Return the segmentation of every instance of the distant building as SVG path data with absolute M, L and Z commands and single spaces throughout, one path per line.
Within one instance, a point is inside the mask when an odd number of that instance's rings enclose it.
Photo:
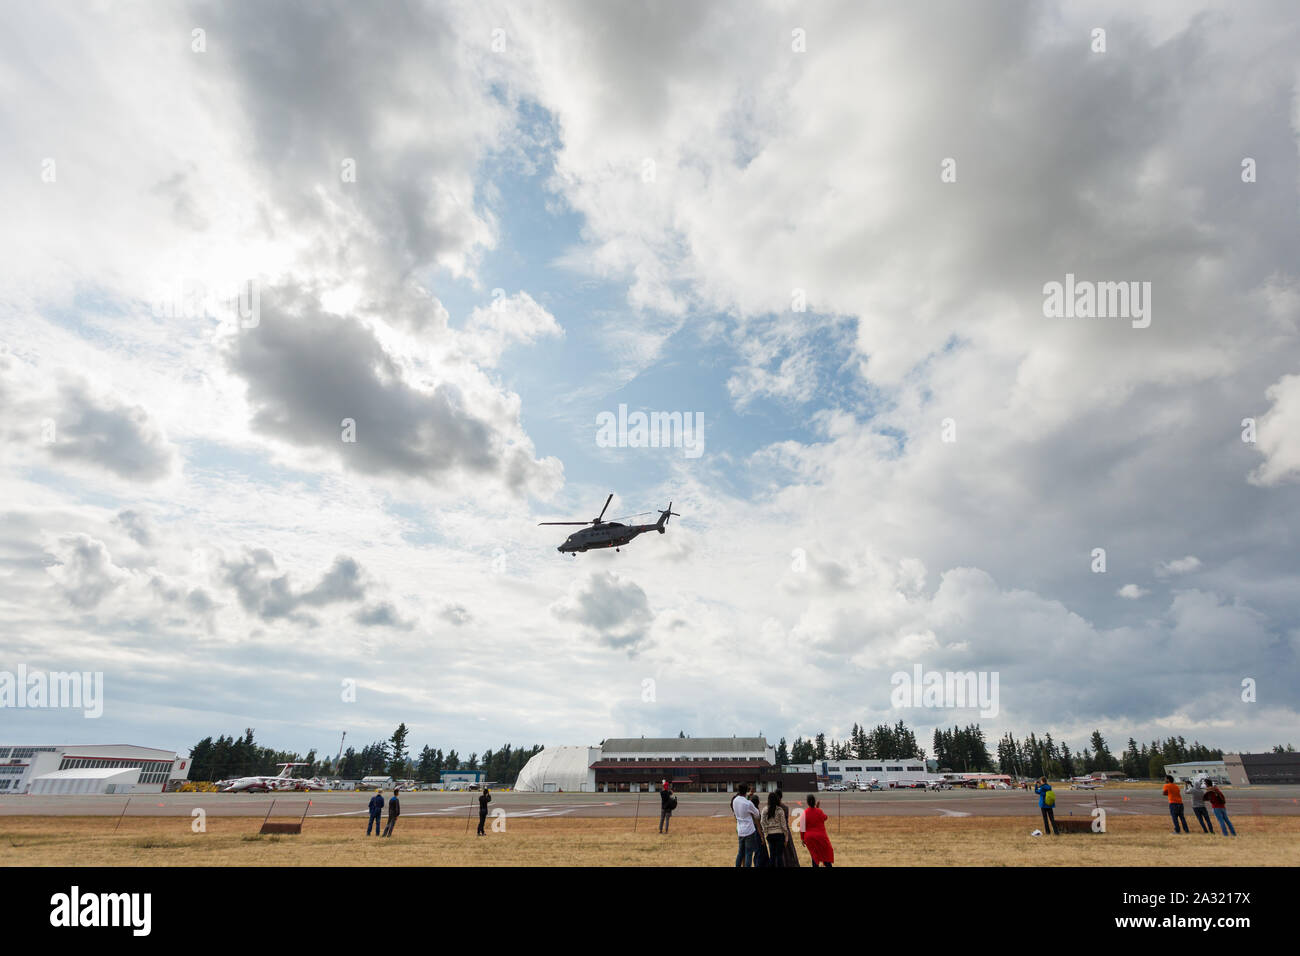
M 1225 754 L 1224 760 L 1225 772 L 1232 784 L 1238 785 L 1285 784 L 1300 784 L 1300 752 L 1283 752 L 1285 753 Z
M 442 771 L 440 775 L 440 781 L 444 786 L 453 784 L 464 785 L 479 785 L 484 782 L 485 772 L 481 770 L 457 770 L 455 771 Z
M 529 759 L 516 779 L 513 789 L 520 792 L 596 792 L 596 774 L 593 766 L 601 757 L 601 747 L 573 746 L 558 746 L 545 748 Z
M 570 746 L 548 747 L 533 756 L 520 772 L 513 789 L 522 792 L 656 792 L 666 781 L 678 792 L 732 792 L 740 782 L 764 791 L 781 788 L 790 792 L 816 789 L 816 780 L 810 771 L 796 772 L 775 765 L 775 750 L 763 737 L 677 737 L 669 738 L 608 738 L 598 747 Z
M 8 793 L 27 794 L 158 793 L 189 778 L 190 758 L 180 756 L 171 751 L 128 745 L 61 745 L 57 746 L 0 746 L 0 795 Z
M 1193 781 L 1201 777 L 1209 778 L 1216 783 L 1225 783 L 1230 781 L 1224 760 L 1209 760 L 1205 761 L 1195 761 L 1164 765 L 1164 772 L 1180 782 Z
M 787 765 L 786 769 L 796 772 L 813 774 L 820 782 L 833 785 L 841 783 L 852 786 L 864 787 L 874 782 L 883 787 L 942 779 L 939 774 L 930 772 L 925 759 L 918 757 L 904 760 L 883 760 L 872 758 L 854 758 L 843 760 L 819 760 L 809 764 Z

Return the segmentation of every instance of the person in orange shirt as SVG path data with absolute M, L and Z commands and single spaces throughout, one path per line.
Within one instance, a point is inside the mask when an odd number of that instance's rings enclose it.
M 1184 809 L 1181 791 L 1171 775 L 1166 775 L 1166 783 L 1161 790 L 1168 799 L 1170 815 L 1173 821 L 1175 835 L 1180 832 L 1179 826 L 1181 822 L 1181 832 L 1188 833 L 1189 829 L 1184 813 Z

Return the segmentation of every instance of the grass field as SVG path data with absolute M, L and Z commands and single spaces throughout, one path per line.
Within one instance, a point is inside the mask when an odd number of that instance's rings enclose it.
M 733 824 L 727 819 L 674 818 L 670 837 L 658 836 L 655 823 L 642 821 L 635 833 L 627 818 L 506 820 L 506 830 L 478 838 L 459 819 L 401 819 L 392 839 L 367 838 L 358 819 L 308 819 L 301 836 L 258 836 L 259 819 L 208 817 L 206 833 L 193 833 L 188 817 L 124 818 L 114 833 L 115 819 L 100 817 L 12 817 L 0 819 L 0 861 L 9 866 L 152 866 L 475 866 L 730 866 L 737 850 Z M 1193 818 L 1191 835 L 1175 837 L 1166 818 L 1110 815 L 1107 833 L 1033 838 L 1029 833 L 1041 823 L 1036 817 L 845 817 L 831 822 L 837 866 L 946 866 L 979 865 L 1032 866 L 1145 865 L 1214 867 L 1240 865 L 1297 866 L 1300 862 L 1300 817 L 1234 816 L 1237 839 L 1203 835 Z

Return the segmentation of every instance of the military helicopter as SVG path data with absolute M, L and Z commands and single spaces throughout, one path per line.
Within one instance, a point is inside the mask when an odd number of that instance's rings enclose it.
M 667 509 L 657 512 L 661 516 L 654 524 L 626 525 L 619 523 L 619 519 L 604 520 L 603 516 L 614 496 L 611 492 L 599 516 L 589 521 L 542 522 L 538 525 L 590 525 L 582 530 L 569 535 L 565 542 L 556 549 L 560 552 L 573 554 L 576 558 L 576 553 L 596 549 L 613 547 L 618 551 L 638 535 L 654 530 L 663 535 L 669 517 L 681 515 L 671 511 L 672 504 L 671 500 Z M 632 518 L 650 514 L 655 512 L 645 512 L 623 517 Z

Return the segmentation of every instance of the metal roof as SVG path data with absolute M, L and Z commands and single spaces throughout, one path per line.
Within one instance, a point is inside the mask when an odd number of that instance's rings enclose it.
M 132 768 L 124 768 L 70 769 L 55 771 L 38 776 L 34 780 L 82 779 L 105 779 L 139 773 L 139 768 Z
M 656 753 L 663 752 L 679 754 L 710 752 L 733 754 L 741 752 L 766 751 L 769 746 L 764 737 L 697 737 L 673 738 L 617 738 L 607 739 L 602 746 L 602 753 Z

